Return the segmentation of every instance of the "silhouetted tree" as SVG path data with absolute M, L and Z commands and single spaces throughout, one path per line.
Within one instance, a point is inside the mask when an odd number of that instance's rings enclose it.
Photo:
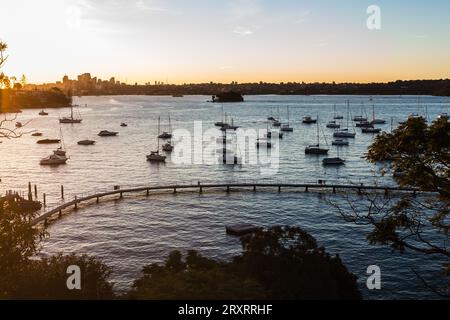
M 139 299 L 296 299 L 360 299 L 361 295 L 356 285 L 356 276 L 348 272 L 346 268 L 338 257 L 330 257 L 323 248 L 318 248 L 314 238 L 299 228 L 291 227 L 275 227 L 265 231 L 261 231 L 251 236 L 242 238 L 243 254 L 235 258 L 230 262 L 222 262 L 200 256 L 196 251 L 189 251 L 184 262 L 180 252 L 176 251 L 171 253 L 164 265 L 153 264 L 144 268 L 142 277 L 135 282 L 130 296 Z
M 333 204 L 346 220 L 359 224 L 369 225 L 373 227 L 367 238 L 371 244 L 387 245 L 402 252 L 408 249 L 424 254 L 438 256 L 448 260 L 450 256 L 448 245 L 450 194 L 450 123 L 444 118 L 434 121 L 431 125 L 427 124 L 423 118 L 412 118 L 391 133 L 384 133 L 378 136 L 370 148 L 367 157 L 370 162 L 382 164 L 381 174 L 392 174 L 400 186 L 416 188 L 421 191 L 433 192 L 429 194 L 417 197 L 410 195 L 405 195 L 401 197 L 386 197 L 375 194 L 365 193 L 364 197 L 366 204 L 362 206 L 355 205 L 354 201 L 347 198 L 347 206 Z M 449 296 L 450 282 L 439 288 L 432 288 L 436 293 L 443 296 Z M 445 265 L 444 275 L 450 276 L 450 262 Z
M 45 235 L 45 233 L 33 228 L 29 222 L 35 217 L 35 213 L 25 210 L 18 198 L 14 196 L 0 197 L 0 298 L 5 295 L 8 296 L 10 292 L 14 290 L 16 286 L 17 275 L 23 274 L 24 269 L 29 259 L 39 251 L 40 242 Z
M 250 277 L 240 276 L 229 271 L 229 264 L 215 261 L 201 256 L 195 251 L 189 251 L 184 262 L 180 251 L 174 251 L 169 256 L 164 265 L 153 264 L 143 268 L 141 279 L 136 280 L 130 293 L 129 297 L 136 299 L 150 299 L 154 300 L 163 299 L 176 300 L 180 299 L 185 300 L 209 300 L 232 299 L 263 299 L 267 297 L 264 289 L 260 283 Z
M 298 227 L 273 227 L 265 231 L 260 231 L 241 239 L 244 251 L 242 255 L 234 259 L 234 266 L 243 273 L 254 276 L 270 293 L 271 299 L 360 299 L 361 295 L 357 287 L 357 277 L 348 271 L 337 255 L 333 257 L 326 253 L 325 248 L 317 246 L 316 239 Z
M 5 43 L 0 41 L 0 69 L 4 63 L 7 59 L 8 57 L 6 56 L 5 58 L 4 53 L 5 52 L 7 48 L 7 44 Z
M 60 254 L 38 260 L 29 261 L 26 265 L 20 277 L 16 277 L 15 285 L 15 289 L 9 294 L 8 298 L 17 299 L 62 299 L 66 300 L 79 299 L 110 299 L 114 297 L 113 284 L 108 281 L 112 271 L 111 268 L 95 258 L 84 255 L 79 256 L 74 254 L 68 255 Z M 69 276 L 66 269 L 70 266 L 79 266 L 81 273 L 81 290 L 69 290 L 66 283 Z
M 0 299 L 96 299 L 113 297 L 113 286 L 108 280 L 112 270 L 93 257 L 71 255 L 67 256 L 59 255 L 41 259 L 36 259 L 41 247 L 41 242 L 48 233 L 32 226 L 31 222 L 36 215 L 37 204 L 22 199 L 16 196 L 7 196 L 0 199 Z M 81 270 L 81 290 L 68 290 L 66 283 L 68 276 L 67 267 L 71 265 L 77 265 Z

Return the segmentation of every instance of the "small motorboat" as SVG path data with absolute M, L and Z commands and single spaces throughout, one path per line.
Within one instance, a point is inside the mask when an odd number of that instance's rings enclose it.
M 19 128 L 23 127 L 23 124 L 20 122 L 16 122 L 15 126 L 17 127 L 15 128 Z
M 271 116 L 272 117 L 268 117 L 267 120 L 270 121 L 276 121 L 276 119 L 275 118 Z
M 371 122 L 371 124 L 386 124 L 386 120 L 380 119 L 373 119 Z
M 46 116 L 49 114 L 43 110 L 42 109 L 39 113 L 40 116 Z
M 275 120 L 274 122 L 273 120 L 272 126 L 275 127 L 281 127 L 281 122 L 277 120 Z
M 53 154 L 48 157 L 44 158 L 40 160 L 40 165 L 55 165 L 66 164 L 66 163 L 68 159 L 66 156 L 61 156 L 54 154 Z
M 76 144 L 86 146 L 93 145 L 97 142 L 93 140 L 89 140 L 88 139 L 84 140 L 78 141 L 78 143 Z
M 37 141 L 37 144 L 56 144 L 61 142 L 61 140 L 59 139 L 45 139 Z
M 371 134 L 377 134 L 381 132 L 381 129 L 379 128 L 362 128 L 362 133 Z
M 281 126 L 281 131 L 284 132 L 292 132 L 294 131 L 293 128 L 291 128 L 289 124 L 286 124 Z
M 152 151 L 150 155 L 147 155 L 147 161 L 152 162 L 157 162 L 161 163 L 166 161 L 166 156 L 161 155 L 159 152 L 160 151 Z
M 39 132 L 36 132 L 32 134 L 32 136 L 37 137 L 44 135 L 43 134 Z
M 317 123 L 317 119 L 314 119 L 310 116 L 307 116 L 303 117 L 303 124 L 315 124 Z
M 126 127 L 129 126 L 125 123 L 121 123 L 120 127 L 121 126 L 122 127 Z
M 334 132 L 333 137 L 336 138 L 355 138 L 356 136 L 356 134 L 354 133 L 352 133 L 347 130 L 340 130 L 342 131 L 338 131 Z
M 334 157 L 336 158 L 326 158 L 322 160 L 323 165 L 331 166 L 335 166 L 344 165 L 346 161 L 338 157 Z
M 105 137 L 117 136 L 118 134 L 118 132 L 112 132 L 107 130 L 103 130 L 99 132 L 98 136 Z
M 327 153 L 328 155 L 329 149 L 321 148 L 319 144 L 315 145 L 312 145 L 305 148 L 305 154 L 322 155 L 326 155 Z
M 374 127 L 373 123 L 367 121 L 364 121 L 356 123 L 355 127 L 366 128 L 372 128 Z
M 170 139 L 172 138 L 172 134 L 167 132 L 164 132 L 158 136 L 158 138 L 163 139 Z
M 330 121 L 326 126 L 327 128 L 338 129 L 340 128 L 340 124 L 339 124 L 335 121 Z
M 337 139 L 332 142 L 333 147 L 334 146 L 349 146 L 349 142 L 345 140 L 341 139 Z

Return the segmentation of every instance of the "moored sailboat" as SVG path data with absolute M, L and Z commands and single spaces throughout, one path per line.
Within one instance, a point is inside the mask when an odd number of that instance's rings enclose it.
M 158 129 L 157 146 L 157 150 L 155 151 L 151 151 L 150 155 L 147 155 L 147 161 L 155 163 L 161 163 L 166 161 L 166 156 L 160 154 L 159 147 L 159 139 L 160 133 L 159 135 L 160 129 L 160 117 L 158 117 Z
M 319 123 L 318 118 L 320 117 L 317 117 L 317 144 L 315 145 L 311 145 L 305 148 L 305 154 L 320 155 L 324 155 L 328 154 L 329 149 L 321 148 L 320 145 L 320 138 Z
M 75 106 L 71 105 L 70 107 L 71 109 L 71 113 L 70 117 L 64 117 L 59 119 L 59 122 L 63 124 L 78 124 L 82 122 L 82 119 L 80 118 L 76 118 L 74 117 L 73 108 Z

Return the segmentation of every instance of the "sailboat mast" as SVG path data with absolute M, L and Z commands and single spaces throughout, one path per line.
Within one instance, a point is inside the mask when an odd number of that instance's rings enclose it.
M 64 140 L 62 132 L 62 128 L 60 126 L 60 135 L 61 141 L 60 146 L 62 149 L 66 149 L 65 148 Z
M 159 143 L 160 127 L 160 115 L 158 118 L 158 128 L 157 143 L 157 150 L 159 153 Z
M 172 141 L 172 133 L 171 120 L 170 113 L 169 116 L 169 133 L 171 134 L 170 141 L 171 143 Z
M 317 145 L 320 146 L 320 139 L 319 135 L 320 137 L 319 126 L 319 115 L 317 115 Z
M 288 127 L 290 124 L 290 117 L 289 106 L 287 106 L 287 110 L 288 120 Z
M 73 105 L 71 105 L 71 119 L 73 120 L 74 119 L 73 114 Z
M 350 103 L 348 99 L 347 104 L 347 131 L 349 128 L 349 113 Z

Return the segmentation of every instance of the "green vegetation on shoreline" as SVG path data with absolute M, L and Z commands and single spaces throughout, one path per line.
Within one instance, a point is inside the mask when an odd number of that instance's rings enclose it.
M 242 83 L 232 82 L 231 84 L 217 83 L 180 84 L 182 85 L 156 83 L 158 84 L 133 85 L 117 82 L 104 82 L 87 74 L 89 79 L 83 81 L 71 80 L 56 83 L 40 85 L 25 85 L 27 90 L 47 90 L 54 87 L 60 89 L 69 95 L 78 96 L 113 95 L 158 95 L 162 96 L 203 95 L 210 97 L 226 91 L 232 91 L 247 95 L 266 95 L 270 94 L 279 95 L 391 95 L 417 95 L 450 96 L 450 79 L 398 81 L 386 83 L 311 83 L 297 82 L 275 83 L 258 82 L 252 83 Z
M 73 100 L 60 90 L 54 87 L 54 89 L 42 91 L 31 91 L 8 89 L 0 90 L 0 113 L 5 112 L 20 112 L 21 109 L 30 108 L 54 108 L 69 107 Z

